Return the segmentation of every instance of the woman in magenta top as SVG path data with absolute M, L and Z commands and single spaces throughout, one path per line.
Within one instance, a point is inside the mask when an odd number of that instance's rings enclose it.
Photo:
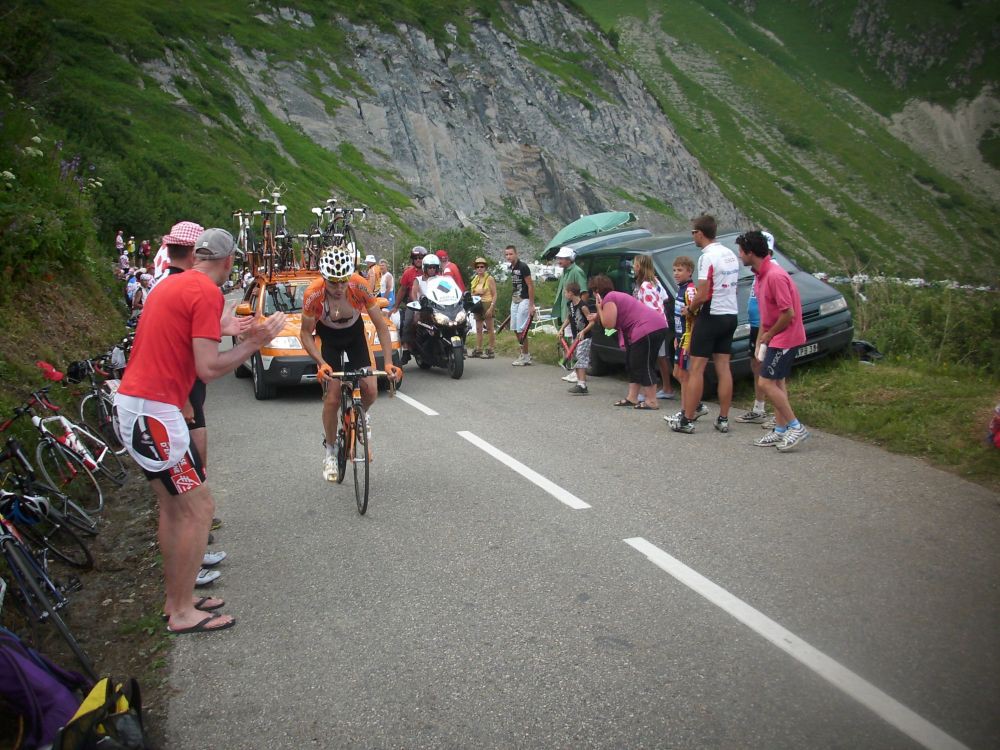
M 599 320 L 604 328 L 618 329 L 619 345 L 625 349 L 629 383 L 627 396 L 614 404 L 618 406 L 628 406 L 642 410 L 658 410 L 656 395 L 656 361 L 658 352 L 665 339 L 667 324 L 663 314 L 647 307 L 630 295 L 615 291 L 611 280 L 608 276 L 601 274 L 590 279 L 588 285 L 596 301 Z M 640 392 L 645 396 L 645 402 L 638 402 Z

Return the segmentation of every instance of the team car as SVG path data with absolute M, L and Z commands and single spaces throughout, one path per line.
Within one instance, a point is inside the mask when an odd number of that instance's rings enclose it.
M 254 398 L 261 400 L 274 399 L 280 387 L 317 382 L 316 364 L 306 352 L 299 338 L 303 297 L 307 286 L 320 276 L 316 271 L 275 272 L 271 277 L 257 276 L 245 290 L 243 298 L 234 311 L 240 316 L 266 317 L 278 311 L 286 314 L 286 325 L 279 335 L 236 369 L 236 378 L 252 378 Z M 377 369 L 385 370 L 383 346 L 367 313 L 362 312 L 366 337 L 375 358 Z M 391 320 L 386 319 L 391 338 L 390 347 L 392 363 L 398 366 L 400 359 L 400 345 L 398 332 Z M 385 377 L 380 379 L 380 387 L 384 385 Z

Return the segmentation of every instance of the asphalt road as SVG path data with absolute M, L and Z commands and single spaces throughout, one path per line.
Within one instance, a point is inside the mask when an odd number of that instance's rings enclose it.
M 736 425 L 727 436 L 711 429 L 715 408 L 691 436 L 672 434 L 658 415 L 611 407 L 623 386 L 613 378 L 593 379 L 591 396 L 571 397 L 554 367 L 515 368 L 500 360 L 471 360 L 461 381 L 408 366 L 402 394 L 437 412 L 430 416 L 402 398 L 380 397 L 374 408 L 372 499 L 367 517 L 357 515 L 350 480 L 339 486 L 323 482 L 319 389 L 294 389 L 269 402 L 254 401 L 249 381 L 227 377 L 209 387 L 210 478 L 224 522 L 216 544 L 231 555 L 211 593 L 225 597 L 239 624 L 225 633 L 176 637 L 167 747 L 180 750 L 239 748 L 879 748 L 1000 747 L 1000 496 L 914 460 L 818 432 L 795 454 L 753 447 L 760 427 Z M 551 483 L 544 488 L 524 476 L 523 467 Z M 510 457 L 505 463 L 482 447 L 482 442 Z

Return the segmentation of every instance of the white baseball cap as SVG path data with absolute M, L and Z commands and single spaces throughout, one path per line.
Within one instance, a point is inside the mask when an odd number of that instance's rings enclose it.
M 571 260 L 575 258 L 575 251 L 571 248 L 567 246 L 562 246 L 559 250 L 555 256 L 555 258 L 567 258 Z
M 367 264 L 373 264 L 377 263 L 377 260 L 374 255 L 370 254 L 365 257 L 364 262 Z

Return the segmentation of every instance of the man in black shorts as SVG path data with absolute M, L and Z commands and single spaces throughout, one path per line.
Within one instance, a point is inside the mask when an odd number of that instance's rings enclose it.
M 728 415 L 732 399 L 733 383 L 730 365 L 732 338 L 737 326 L 737 294 L 740 263 L 735 254 L 715 240 L 717 229 L 716 221 L 713 216 L 704 215 L 694 218 L 692 233 L 694 243 L 702 250 L 698 263 L 697 293 L 689 308 L 696 316 L 691 337 L 688 384 L 682 390 L 683 410 L 679 417 L 667 418 L 673 431 L 683 433 L 694 433 L 694 420 L 708 411 L 700 406 L 704 386 L 704 374 L 709 357 L 713 360 L 718 382 L 720 413 L 714 426 L 719 431 L 724 433 L 729 431 Z

